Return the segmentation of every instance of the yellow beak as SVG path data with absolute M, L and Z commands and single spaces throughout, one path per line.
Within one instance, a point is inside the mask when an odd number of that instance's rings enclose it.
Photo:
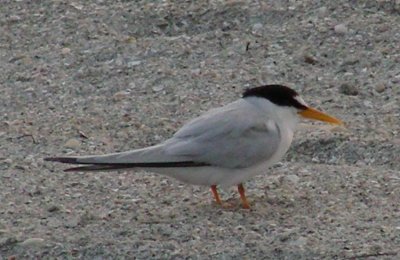
M 310 107 L 309 107 L 298 113 L 302 116 L 306 118 L 322 121 L 327 122 L 332 124 L 343 125 L 343 122 L 340 120 L 336 118 L 322 112 Z

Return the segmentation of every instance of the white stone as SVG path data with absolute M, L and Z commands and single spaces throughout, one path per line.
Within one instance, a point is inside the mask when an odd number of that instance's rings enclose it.
M 334 31 L 338 34 L 346 34 L 348 31 L 348 29 L 346 25 L 344 24 L 339 24 L 334 27 Z
M 80 141 L 74 138 L 69 139 L 64 145 L 67 148 L 76 149 L 74 148 L 79 148 L 80 146 Z
M 29 238 L 27 239 L 20 244 L 21 246 L 28 247 L 36 247 L 43 246 L 45 241 L 44 239 L 40 238 Z

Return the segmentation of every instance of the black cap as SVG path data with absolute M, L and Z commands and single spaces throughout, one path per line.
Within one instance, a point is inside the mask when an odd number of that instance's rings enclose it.
M 266 85 L 262 86 L 248 89 L 243 93 L 243 98 L 248 97 L 258 97 L 267 99 L 271 102 L 277 105 L 282 106 L 290 106 L 294 107 L 298 109 L 305 109 L 308 107 L 302 103 L 296 98 L 300 96 L 296 91 L 288 87 L 281 85 Z

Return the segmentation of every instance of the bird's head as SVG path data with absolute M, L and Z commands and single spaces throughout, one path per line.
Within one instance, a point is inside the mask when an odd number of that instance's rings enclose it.
M 272 103 L 279 108 L 285 108 L 290 109 L 294 113 L 299 116 L 305 118 L 316 120 L 339 125 L 343 125 L 342 121 L 334 117 L 329 115 L 309 106 L 300 96 L 296 91 L 288 87 L 280 85 L 267 85 L 264 86 L 248 89 L 244 92 L 243 97 L 259 97 L 264 98 L 268 100 Z

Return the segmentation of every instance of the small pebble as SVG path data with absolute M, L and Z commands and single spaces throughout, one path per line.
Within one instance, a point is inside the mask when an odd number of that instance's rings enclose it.
M 230 30 L 232 26 L 231 25 L 231 24 L 226 21 L 224 21 L 222 25 L 222 31 L 226 31 Z
M 77 217 L 73 218 L 71 218 L 65 221 L 64 223 L 64 227 L 67 228 L 74 228 L 78 226 L 79 224 L 79 218 Z
M 299 237 L 298 239 L 290 242 L 290 244 L 295 246 L 302 247 L 306 246 L 308 239 L 305 237 Z
M 119 101 L 129 98 L 130 93 L 126 91 L 120 91 L 116 93 L 113 96 L 114 101 Z
M 62 54 L 65 55 L 69 54 L 71 51 L 71 49 L 69 48 L 63 48 L 61 51 Z
M 339 24 L 334 27 L 334 31 L 338 34 L 346 34 L 348 31 L 348 29 L 346 25 L 344 24 Z
M 343 83 L 340 87 L 339 92 L 340 90 L 340 93 L 347 95 L 355 96 L 359 94 L 359 92 L 357 88 L 353 85 L 347 84 L 348 83 Z
M 55 212 L 60 210 L 60 207 L 56 205 L 52 205 L 48 207 L 47 211 L 50 212 Z
M 395 0 L 393 4 L 393 10 L 400 11 L 400 0 Z
M 16 15 L 10 15 L 8 19 L 9 22 L 13 23 L 18 22 L 22 20 L 20 16 Z
M 364 100 L 363 104 L 364 104 L 365 107 L 369 108 L 373 108 L 373 103 L 372 102 L 368 100 Z
M 20 244 L 21 246 L 28 247 L 39 247 L 44 245 L 45 240 L 41 238 L 30 238 L 28 239 L 27 239 Z
M 262 30 L 263 26 L 261 23 L 257 23 L 253 25 L 252 28 L 252 33 L 256 35 L 260 35 Z
M 386 103 L 382 106 L 382 110 L 386 112 L 395 111 L 399 108 L 398 102 L 396 100 Z
M 152 86 L 152 90 L 155 92 L 158 92 L 163 90 L 164 88 L 164 86 L 162 85 L 158 85 L 153 87 Z
M 321 7 L 318 9 L 318 15 L 321 17 L 325 17 L 327 12 L 327 7 L 325 6 Z
M 128 68 L 132 68 L 133 67 L 141 64 L 143 62 L 139 60 L 133 60 L 135 61 L 131 61 L 127 63 Z
M 294 184 L 297 184 L 298 183 L 300 179 L 297 175 L 291 174 L 290 175 L 286 175 L 285 177 L 286 179 Z
M 0 229 L 0 235 L 4 236 L 2 235 L 9 233 L 10 231 L 6 229 Z
M 136 83 L 132 81 L 132 82 L 129 83 L 129 89 L 135 89 L 137 85 L 136 84 Z
M 75 149 L 80 147 L 80 141 L 74 138 L 72 138 L 68 140 L 64 145 L 64 147 L 68 148 Z
M 382 83 L 375 86 L 375 91 L 379 93 L 380 93 L 384 92 L 386 88 L 385 84 Z
M 318 61 L 314 56 L 307 54 L 304 55 L 304 60 L 306 63 L 314 65 L 318 63 Z
M 315 157 L 314 157 L 310 160 L 314 163 L 320 163 L 320 162 L 319 158 Z
M 11 165 L 13 162 L 14 161 L 10 158 L 8 158 L 2 161 L 6 164 L 7 164 Z

